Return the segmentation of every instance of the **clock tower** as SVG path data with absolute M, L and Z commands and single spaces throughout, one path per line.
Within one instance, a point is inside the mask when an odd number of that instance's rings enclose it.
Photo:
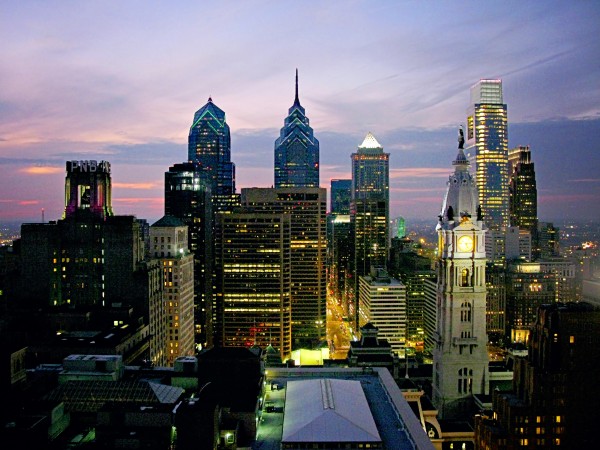
M 464 153 L 464 136 L 461 128 L 459 135 L 458 155 L 453 163 L 455 171 L 450 175 L 437 226 L 438 244 L 436 264 L 437 276 L 435 345 L 433 353 L 433 401 L 442 419 L 460 418 L 470 413 L 473 405 L 473 394 L 489 394 L 489 385 L 486 322 L 486 293 L 485 270 L 486 265 L 485 242 L 485 228 L 483 224 L 476 183 L 469 171 L 469 162 Z

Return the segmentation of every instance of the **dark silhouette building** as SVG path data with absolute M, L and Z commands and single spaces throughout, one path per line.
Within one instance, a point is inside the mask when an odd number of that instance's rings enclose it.
M 528 356 L 515 358 L 515 362 L 512 391 L 497 391 L 493 393 L 492 411 L 485 411 L 476 417 L 475 448 L 488 450 L 525 448 L 536 449 L 558 448 L 583 449 L 596 447 L 595 429 L 600 388 L 597 381 L 600 376 L 600 309 L 588 303 L 558 303 L 539 306 L 536 322 L 528 340 Z

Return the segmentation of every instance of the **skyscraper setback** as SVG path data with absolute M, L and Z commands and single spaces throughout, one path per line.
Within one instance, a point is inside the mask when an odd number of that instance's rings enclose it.
M 296 69 L 295 99 L 293 105 L 289 108 L 288 115 L 285 120 L 284 126 L 280 131 L 280 135 L 275 142 L 274 163 L 275 188 L 306 187 L 319 188 L 319 142 L 314 136 L 304 109 L 300 104 L 298 92 L 298 73 Z
M 213 103 L 212 98 L 209 97 L 208 102 L 195 113 L 188 140 L 188 161 L 198 163 L 202 171 L 206 172 L 212 194 L 213 204 L 216 211 L 226 209 L 235 193 L 235 166 L 231 160 L 231 143 L 230 130 L 225 118 L 225 113 Z
M 479 195 L 479 199 L 485 223 L 490 230 L 499 230 L 509 225 L 508 158 L 507 105 L 503 102 L 502 81 L 498 79 L 482 79 L 471 87 L 471 100 L 467 115 L 467 145 L 466 149 L 475 162 L 476 179 Z

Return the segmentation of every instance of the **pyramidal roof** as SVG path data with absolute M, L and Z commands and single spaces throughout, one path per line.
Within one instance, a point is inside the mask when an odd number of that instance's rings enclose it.
M 360 148 L 369 148 L 373 149 L 378 148 L 382 148 L 382 147 L 376 139 L 371 132 L 368 132 L 363 142 L 359 147 Z

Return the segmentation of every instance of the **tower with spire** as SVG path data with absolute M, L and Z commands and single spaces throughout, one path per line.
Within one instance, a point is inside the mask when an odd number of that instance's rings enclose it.
M 300 103 L 298 91 L 298 71 L 296 68 L 295 99 L 293 105 L 288 109 L 288 114 L 280 131 L 280 136 L 276 139 L 274 147 L 274 187 L 279 188 L 302 187 L 319 187 L 319 142 L 314 136 L 313 131 L 305 114 L 305 110 Z
M 470 413 L 473 405 L 473 394 L 488 394 L 489 385 L 486 324 L 486 280 L 485 227 L 483 222 L 475 180 L 469 171 L 469 162 L 464 153 L 464 138 L 462 128 L 459 133 L 458 155 L 453 162 L 455 169 L 449 178 L 436 229 L 438 234 L 438 246 L 436 263 L 437 279 L 437 301 L 435 343 L 433 354 L 434 367 L 433 374 L 433 402 L 444 419 L 460 418 Z

